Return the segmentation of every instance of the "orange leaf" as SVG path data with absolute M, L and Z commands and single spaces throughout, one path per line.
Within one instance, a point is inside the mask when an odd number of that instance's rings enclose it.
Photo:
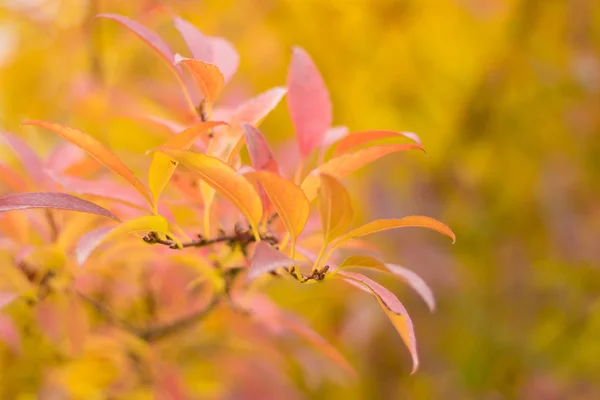
M 134 174 L 112 151 L 107 148 L 99 141 L 83 131 L 51 122 L 35 121 L 26 121 L 21 125 L 33 125 L 42 127 L 49 130 L 76 145 L 84 150 L 99 162 L 113 171 L 122 177 L 134 187 L 146 200 L 152 206 L 152 200 L 147 188 Z
M 183 57 L 178 54 L 175 55 L 175 60 L 177 64 L 182 63 L 187 67 L 198 87 L 203 94 L 206 102 L 209 107 L 212 107 L 216 99 L 222 91 L 224 84 L 224 78 L 220 70 L 216 65 L 201 61 Z
M 339 155 L 348 151 L 377 140 L 392 137 L 405 137 L 411 139 L 418 145 L 422 145 L 419 137 L 415 134 L 411 132 L 400 132 L 385 130 L 374 130 L 370 131 L 366 131 L 351 133 L 340 140 L 337 144 L 335 150 L 335 155 Z
M 350 231 L 337 239 L 333 245 L 331 252 L 338 248 L 346 242 L 355 238 L 382 231 L 391 229 L 407 227 L 421 227 L 431 229 L 439 232 L 451 238 L 453 242 L 457 239 L 448 226 L 439 221 L 429 217 L 423 216 L 408 216 L 400 219 L 388 219 L 376 220 L 361 226 Z
M 302 190 L 293 183 L 272 172 L 264 171 L 259 172 L 251 172 L 246 175 L 256 178 L 259 181 L 291 236 L 293 244 L 303 230 L 308 218 L 310 206 Z
M 388 154 L 396 152 L 414 149 L 424 150 L 421 146 L 413 144 L 396 144 L 392 145 L 381 145 L 358 150 L 358 151 L 341 155 L 330 160 L 321 165 L 312 173 L 306 177 L 301 186 L 309 200 L 312 201 L 317 195 L 318 188 L 320 183 L 318 173 L 322 173 L 330 175 L 335 178 L 340 179 Z
M 344 277 L 343 279 L 352 284 L 357 283 L 374 295 L 382 308 L 400 335 L 402 339 L 408 348 L 413 361 L 413 366 L 412 373 L 416 372 L 419 365 L 419 361 L 414 330 L 412 322 L 406 310 L 402 304 L 394 294 L 380 284 L 361 274 L 352 272 L 341 271 L 337 274 Z
M 177 165 L 178 164 L 165 155 L 160 153 L 154 153 L 152 162 L 150 166 L 148 180 L 149 185 L 154 201 L 154 209 L 156 210 L 158 199 L 172 175 Z M 163 146 L 171 148 L 188 150 L 198 136 L 209 129 L 226 123 L 223 122 L 209 121 L 199 123 L 168 139 Z
M 319 191 L 319 209 L 325 244 L 329 243 L 332 240 L 344 233 L 352 221 L 354 213 L 351 202 L 350 195 L 344 186 L 337 179 L 325 174 L 320 174 L 321 184 Z
M 160 147 L 158 150 L 186 166 L 188 168 L 198 173 L 206 183 L 234 204 L 246 217 L 252 226 L 257 236 L 257 227 L 262 217 L 262 205 L 259 197 L 252 185 L 246 178 L 237 174 L 236 171 L 217 158 L 184 150 Z

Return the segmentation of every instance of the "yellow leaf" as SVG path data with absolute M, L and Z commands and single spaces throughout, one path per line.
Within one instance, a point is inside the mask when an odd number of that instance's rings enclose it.
M 306 177 L 301 186 L 310 202 L 317 196 L 318 188 L 320 183 L 319 174 L 327 174 L 337 179 L 340 179 L 353 172 L 369 164 L 386 155 L 391 153 L 413 149 L 417 149 L 424 150 L 421 146 L 414 144 L 394 144 L 390 145 L 382 145 L 361 149 L 352 153 L 347 153 L 331 159 L 318 167 L 315 171 Z
M 336 179 L 331 176 L 324 174 L 320 174 L 321 184 L 319 191 L 319 209 L 322 227 L 325 243 L 324 245 L 344 233 L 352 221 L 354 214 L 349 193 L 343 185 Z
M 209 108 L 213 105 L 216 99 L 222 91 L 224 84 L 224 78 L 220 70 L 216 65 L 198 60 L 183 57 L 176 53 L 175 58 L 176 63 L 182 63 L 187 67 L 198 87 L 205 97 L 205 101 Z
M 169 156 L 199 174 L 206 183 L 234 204 L 237 209 L 242 212 L 251 224 L 256 236 L 258 235 L 257 227 L 262 217 L 262 206 L 260 198 L 249 181 L 245 178 L 237 174 L 235 170 L 230 167 L 222 161 L 216 158 L 202 154 L 194 153 L 190 151 L 167 148 L 159 148 L 158 150 Z
M 62 137 L 86 151 L 92 157 L 105 166 L 122 177 L 128 182 L 142 195 L 149 205 L 152 205 L 152 200 L 146 187 L 134 174 L 112 151 L 107 148 L 99 141 L 88 134 L 80 130 L 55 123 L 46 121 L 33 121 L 25 121 L 22 125 L 33 125 L 45 128 Z
M 153 155 L 153 160 L 150 166 L 148 180 L 149 186 L 154 202 L 154 210 L 156 214 L 158 199 L 168 182 L 176 167 L 177 163 L 164 154 L 155 152 Z M 202 122 L 191 127 L 178 134 L 171 137 L 162 145 L 165 147 L 187 150 L 199 135 L 216 126 L 224 124 L 224 122 L 209 121 L 207 122 Z
M 246 175 L 257 179 L 260 183 L 273 205 L 273 206 L 281 218 L 283 223 L 291 236 L 293 243 L 303 230 L 308 218 L 310 206 L 303 191 L 293 183 L 272 172 L 264 171 L 258 172 L 251 172 Z

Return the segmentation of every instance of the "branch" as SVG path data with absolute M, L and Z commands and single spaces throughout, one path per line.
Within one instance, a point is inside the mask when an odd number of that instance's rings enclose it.
M 231 245 L 239 244 L 243 247 L 255 241 L 254 235 L 248 230 L 237 230 L 234 234 L 227 235 L 223 234 L 214 238 L 204 238 L 202 235 L 198 234 L 198 240 L 182 243 L 180 247 L 176 242 L 167 237 L 167 240 L 160 239 L 155 232 L 150 232 L 142 239 L 151 244 L 160 244 L 168 246 L 173 249 L 193 247 L 199 248 L 213 245 L 219 243 L 227 243 Z M 261 234 L 261 239 L 273 245 L 278 243 L 277 238 L 271 234 Z
M 166 324 L 148 328 L 138 333 L 138 336 L 142 339 L 148 342 L 153 342 L 192 326 L 198 322 L 217 306 L 219 302 L 219 298 L 213 298 L 206 308 Z
M 80 292 L 77 292 L 81 299 L 85 301 L 92 306 L 93 306 L 96 311 L 106 319 L 111 322 L 119 326 L 123 329 L 139 337 L 140 330 L 136 327 L 124 319 L 120 317 L 115 313 L 108 307 L 102 303 Z

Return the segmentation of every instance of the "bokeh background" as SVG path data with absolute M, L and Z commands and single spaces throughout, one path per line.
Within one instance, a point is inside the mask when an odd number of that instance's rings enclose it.
M 408 353 L 376 303 L 361 293 L 316 285 L 294 292 L 273 290 L 277 301 L 305 315 L 319 333 L 333 341 L 359 370 L 360 378 L 343 386 L 329 381 L 310 388 L 311 398 L 384 399 L 600 399 L 600 90 L 600 4 L 594 0 L 172 0 L 161 4 L 194 23 L 205 33 L 228 37 L 241 53 L 241 68 L 228 89 L 224 103 L 235 104 L 239 99 L 284 83 L 293 44 L 302 46 L 313 56 L 329 87 L 334 106 L 334 122 L 355 131 L 375 128 L 418 132 L 429 155 L 407 154 L 385 158 L 345 181 L 358 194 L 359 220 L 420 214 L 436 217 L 450 225 L 459 237 L 455 245 L 432 233 L 410 230 L 381 234 L 372 239 L 386 249 L 387 260 L 415 269 L 429 282 L 438 299 L 438 310 L 432 315 L 419 298 L 400 284 L 386 281 L 406 305 L 415 324 L 423 366 L 411 377 Z M 183 55 L 187 51 L 164 13 L 155 11 L 159 2 L 147 0 L 0 0 L 0 128 L 20 134 L 42 152 L 47 151 L 55 138 L 37 130 L 18 127 L 28 118 L 61 121 L 99 135 L 118 152 L 136 154 L 146 149 L 154 128 L 114 115 L 131 101 L 146 110 L 172 117 L 161 105 L 163 91 L 178 90 L 172 75 L 155 54 L 117 24 L 90 19 L 98 12 L 117 12 L 141 21 L 163 35 Z M 282 143 L 294 133 L 283 102 L 261 126 L 272 143 Z M 89 76 L 99 78 L 99 84 L 91 86 Z

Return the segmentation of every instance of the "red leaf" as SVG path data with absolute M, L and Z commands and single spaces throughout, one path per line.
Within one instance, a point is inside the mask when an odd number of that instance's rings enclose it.
M 262 170 L 271 171 L 279 174 L 279 168 L 268 143 L 260 131 L 252 125 L 244 123 L 242 125 L 244 132 L 245 139 L 252 164 L 255 170 L 260 171 Z
M 385 130 L 375 130 L 371 131 L 366 131 L 351 133 L 340 140 L 337 145 L 335 151 L 336 156 L 354 149 L 370 142 L 381 139 L 393 137 L 405 137 L 410 139 L 420 146 L 422 146 L 420 139 L 417 135 L 411 132 L 400 132 Z
M 44 166 L 42 161 L 38 155 L 23 140 L 16 136 L 7 132 L 2 132 L 5 141 L 18 157 L 30 177 L 39 185 L 43 183 L 44 179 L 43 170 Z
M 419 363 L 418 355 L 416 345 L 416 340 L 412 322 L 406 310 L 402 304 L 394 294 L 380 284 L 361 274 L 352 272 L 341 271 L 337 274 L 344 276 L 349 283 L 354 284 L 357 282 L 363 285 L 375 296 L 390 320 L 402 338 L 409 350 L 413 361 L 413 373 L 418 369 Z
M 19 331 L 12 319 L 6 315 L 0 315 L 0 341 L 5 343 L 12 351 L 13 353 L 18 354 L 21 352 L 21 339 Z
M 95 204 L 77 197 L 63 193 L 49 192 L 30 192 L 28 193 L 15 193 L 0 197 L 0 212 L 14 210 L 36 208 L 52 208 L 83 212 L 104 216 L 115 220 L 119 222 L 119 218 L 107 210 Z
M 255 245 L 255 251 L 251 261 L 251 265 L 249 269 L 247 279 L 251 280 L 255 279 L 261 275 L 269 272 L 281 267 L 291 267 L 298 264 L 298 262 L 289 258 L 286 255 L 275 249 L 265 242 L 261 241 Z
M 293 50 L 293 54 L 287 79 L 288 93 L 287 101 L 291 117 L 297 136 L 300 153 L 304 159 L 323 143 L 324 136 L 332 123 L 332 104 L 325 83 L 313 61 L 306 51 L 296 46 Z

